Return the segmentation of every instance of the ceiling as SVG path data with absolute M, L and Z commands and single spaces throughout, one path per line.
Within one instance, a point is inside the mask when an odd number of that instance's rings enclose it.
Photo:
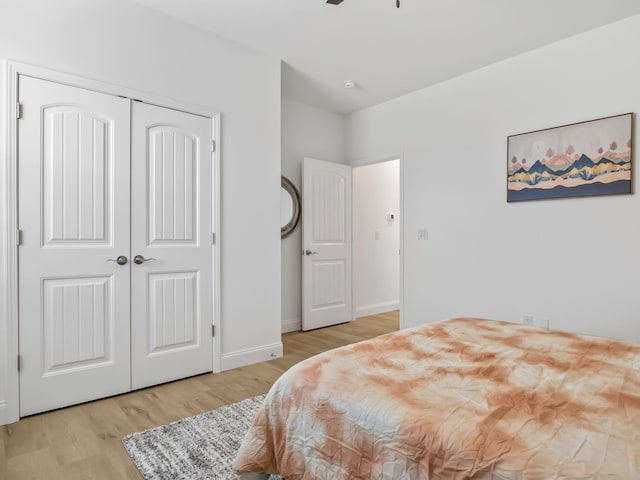
M 394 0 L 346 0 L 339 6 L 326 4 L 324 0 L 131 0 L 137 3 L 250 47 L 282 60 L 282 96 L 338 113 L 346 114 L 452 78 L 459 75 L 594 28 L 640 13 L 640 0 L 402 0 L 398 10 Z M 358 85 L 351 90 L 344 87 L 344 80 L 354 80 Z

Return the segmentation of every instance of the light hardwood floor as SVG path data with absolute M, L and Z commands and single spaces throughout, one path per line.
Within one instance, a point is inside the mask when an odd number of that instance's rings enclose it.
M 398 311 L 361 318 L 349 323 L 308 332 L 295 332 L 283 335 L 284 354 L 282 358 L 217 374 L 207 374 L 122 395 L 28 417 L 10 425 L 0 427 L 0 480 L 44 479 L 49 480 L 101 479 L 142 479 L 121 444 L 121 438 L 130 433 L 147 429 L 210 410 L 266 392 L 277 378 L 292 365 L 317 353 L 387 333 L 398 329 Z

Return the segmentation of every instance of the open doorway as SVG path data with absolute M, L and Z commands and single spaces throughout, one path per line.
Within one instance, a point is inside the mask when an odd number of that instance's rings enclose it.
M 400 309 L 401 284 L 400 243 L 400 159 L 395 159 L 352 168 L 352 180 L 353 216 L 352 221 L 353 243 L 353 313 L 356 318 Z

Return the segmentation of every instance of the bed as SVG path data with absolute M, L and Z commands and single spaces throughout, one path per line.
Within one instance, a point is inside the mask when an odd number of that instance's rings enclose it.
M 280 474 L 288 480 L 395 479 L 640 479 L 640 344 L 545 330 L 511 323 L 480 319 L 456 318 L 396 332 L 320 354 L 293 366 L 272 386 L 243 441 L 233 466 L 243 479 L 258 478 L 265 473 Z

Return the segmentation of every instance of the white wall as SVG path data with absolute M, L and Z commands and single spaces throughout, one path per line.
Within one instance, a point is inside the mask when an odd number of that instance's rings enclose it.
M 282 98 L 282 174 L 291 180 L 301 193 L 301 169 L 303 158 L 308 157 L 344 164 L 345 121 L 343 116 L 292 100 Z M 301 230 L 299 226 L 290 236 L 282 240 L 282 290 L 281 294 L 282 310 L 282 332 L 299 330 L 301 326 L 301 300 L 302 296 L 301 285 Z
M 221 240 L 223 368 L 264 359 L 280 347 L 280 236 L 279 232 L 280 172 L 280 61 L 198 30 L 123 0 L 22 0 L 18 2 L 2 2 L 0 17 L 0 58 L 15 60 L 173 98 L 184 102 L 212 106 L 222 113 L 222 232 Z M 0 318 L 0 416 L 0 424 L 5 423 L 5 413 L 16 406 L 2 404 L 11 394 L 4 373 L 15 367 L 15 359 L 6 359 L 6 318 Z M 0 292 L 6 292 L 6 264 L 1 264 Z M 0 252 L 6 252 L 8 238 L 0 237 Z M 7 158 L 0 158 L 0 182 L 4 173 Z M 2 132 L 6 128 L 4 114 L 0 126 Z M 0 232 L 6 231 L 7 225 L 0 224 Z M 0 196 L 0 212 L 5 203 Z M 2 211 L 0 221 L 6 221 Z
M 399 254 L 400 244 L 400 159 L 383 162 L 354 168 L 352 172 L 353 223 L 353 301 L 355 316 L 360 317 L 398 309 L 400 300 L 400 258 Z M 389 213 L 394 213 L 394 220 L 389 219 Z
M 386 158 L 403 151 L 404 249 L 404 320 L 407 327 L 455 316 L 478 316 L 520 322 L 524 313 L 548 319 L 552 328 L 640 341 L 638 279 L 640 268 L 640 195 L 610 196 L 506 204 L 506 139 L 508 135 L 631 111 L 640 112 L 640 58 L 635 51 L 640 42 L 640 15 L 481 69 L 438 85 L 356 113 L 347 118 L 347 157 L 354 165 L 364 158 Z M 428 241 L 417 241 L 417 229 L 428 229 Z M 634 174 L 634 191 L 638 192 L 638 175 Z M 636 132 L 633 145 L 640 145 Z

